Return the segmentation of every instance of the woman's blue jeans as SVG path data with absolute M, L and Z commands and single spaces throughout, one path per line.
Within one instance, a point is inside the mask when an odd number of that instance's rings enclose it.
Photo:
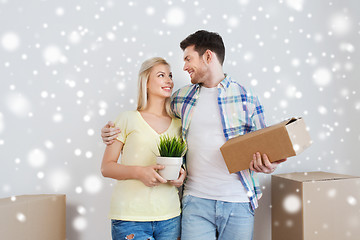
M 160 221 L 146 221 L 148 222 L 133 221 L 111 220 L 112 236 L 112 240 L 124 240 L 128 239 L 141 240 L 178 240 L 180 237 L 180 224 L 181 220 L 179 215 L 178 217 L 172 218 L 168 220 Z

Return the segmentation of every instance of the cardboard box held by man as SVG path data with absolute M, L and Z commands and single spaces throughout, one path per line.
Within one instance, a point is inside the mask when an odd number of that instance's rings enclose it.
M 302 118 L 292 118 L 274 125 L 243 135 L 228 140 L 220 149 L 227 166 L 230 173 L 232 173 L 248 169 L 254 153 L 258 152 L 267 154 L 271 162 L 297 155 L 310 146 L 312 142 L 304 121 Z

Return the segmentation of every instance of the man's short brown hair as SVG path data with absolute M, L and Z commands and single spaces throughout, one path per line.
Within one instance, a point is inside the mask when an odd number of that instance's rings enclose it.
M 224 60 L 225 56 L 225 47 L 223 41 L 221 37 L 218 33 L 213 32 L 209 32 L 205 30 L 200 30 L 190 35 L 180 43 L 180 46 L 183 51 L 188 47 L 194 45 L 194 48 L 198 53 L 201 57 L 205 52 L 205 51 L 209 49 L 215 53 L 221 65 L 223 65 Z

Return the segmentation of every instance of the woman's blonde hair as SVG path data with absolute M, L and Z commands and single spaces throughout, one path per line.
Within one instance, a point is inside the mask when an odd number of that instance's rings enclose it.
M 150 73 L 153 67 L 160 64 L 169 66 L 170 69 L 170 64 L 164 59 L 160 57 L 155 57 L 147 60 L 143 62 L 139 71 L 138 78 L 138 100 L 137 109 L 138 111 L 143 110 L 146 108 L 147 104 L 147 84 L 149 79 Z M 170 97 L 168 97 L 165 102 L 165 108 L 168 115 L 172 117 L 174 116 L 170 108 Z

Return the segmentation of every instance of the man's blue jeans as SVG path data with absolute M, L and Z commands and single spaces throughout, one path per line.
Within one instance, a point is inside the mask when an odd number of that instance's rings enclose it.
M 180 236 L 180 216 L 167 220 L 161 221 L 151 221 L 145 222 L 133 221 L 111 220 L 112 234 L 112 240 L 123 240 L 127 239 L 142 240 L 177 240 Z
M 212 240 L 216 239 L 223 240 L 253 240 L 254 220 L 254 213 L 249 202 L 241 203 L 236 203 L 213 200 L 195 197 L 190 195 L 185 195 L 182 200 L 182 215 L 181 236 L 181 240 Z

